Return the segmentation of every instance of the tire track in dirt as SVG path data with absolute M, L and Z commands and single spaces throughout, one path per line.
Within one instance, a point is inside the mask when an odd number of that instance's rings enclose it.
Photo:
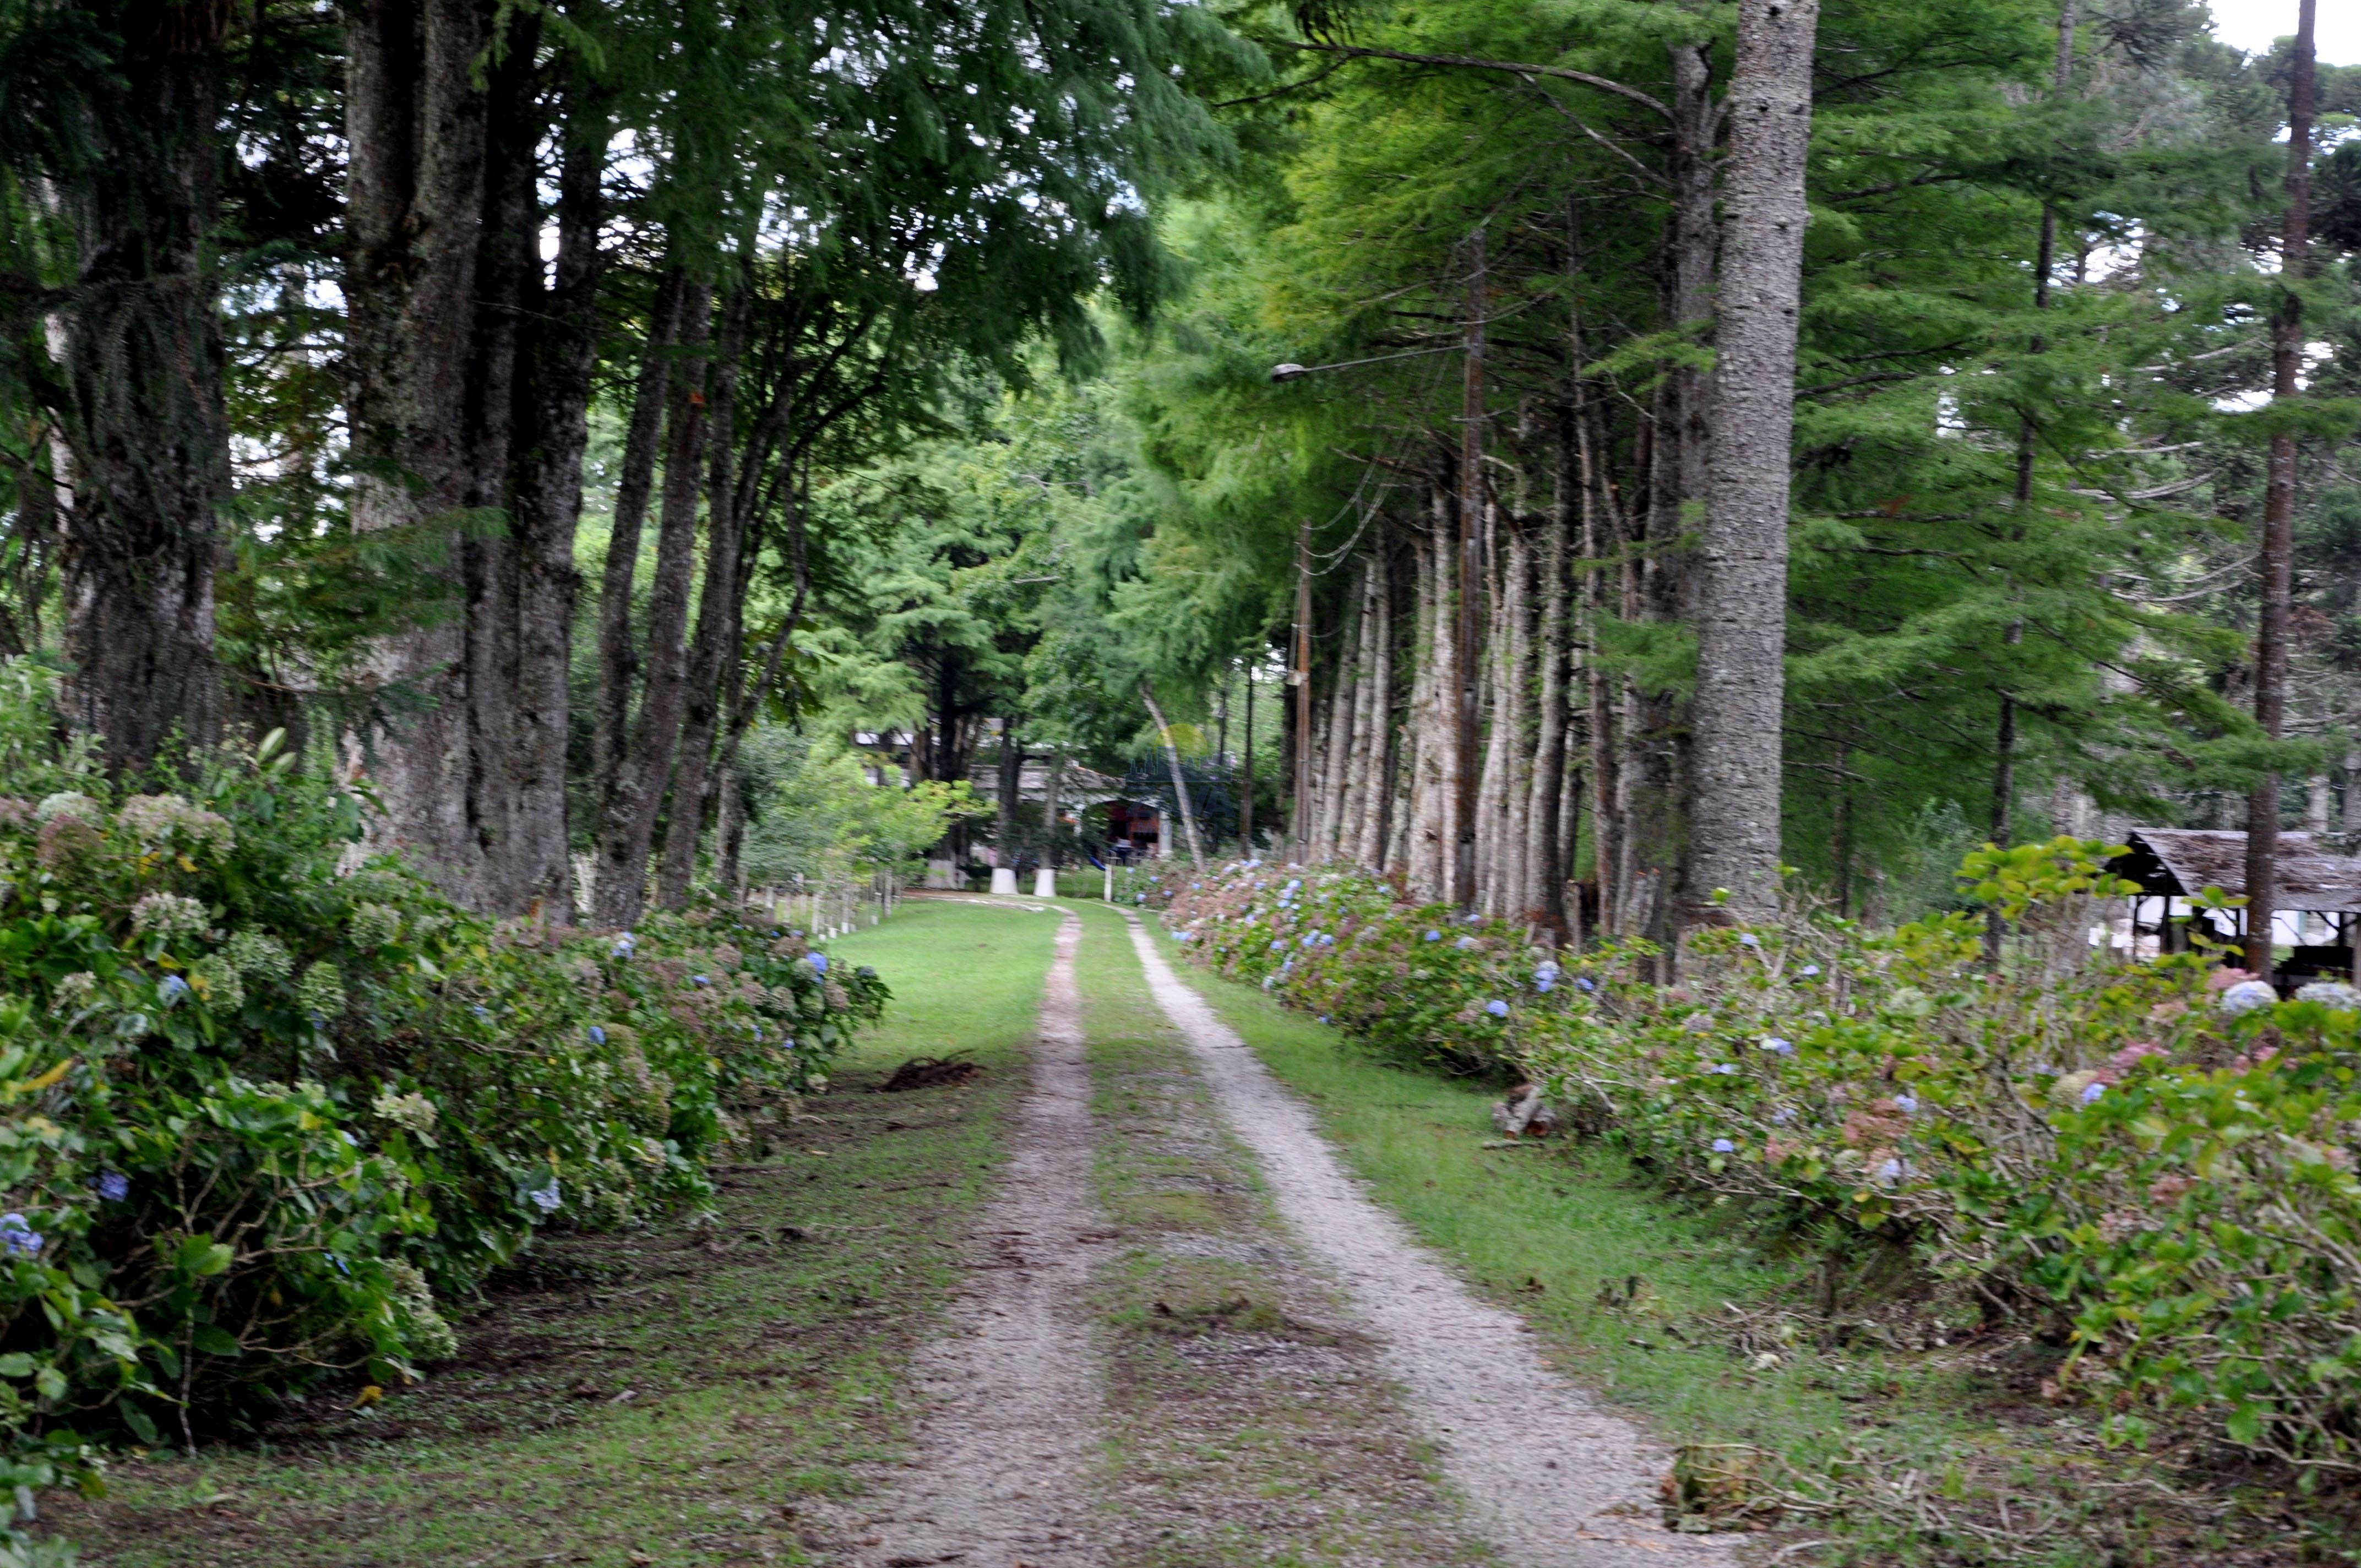
M 1263 1168 L 1280 1215 L 1308 1255 L 1334 1275 L 1379 1344 L 1382 1364 L 1405 1389 L 1412 1419 L 1436 1445 L 1446 1475 L 1466 1498 L 1477 1526 L 1517 1568 L 1635 1568 L 1639 1564 L 1729 1568 L 1735 1538 L 1675 1535 L 1657 1523 L 1656 1486 L 1671 1458 L 1632 1423 L 1612 1413 L 1545 1365 L 1516 1316 L 1483 1302 L 1349 1178 L 1302 1104 L 1282 1088 L 1243 1041 L 1169 966 L 1142 921 L 1125 912 L 1152 994 L 1202 1063 L 1224 1115 Z
M 1105 1240 L 1093 1190 L 1089 1078 L 1074 967 L 1082 923 L 1068 913 L 1060 924 L 1044 995 L 1028 1094 L 1017 1113 L 1004 1188 L 978 1225 L 974 1288 L 953 1313 L 949 1332 L 916 1357 L 912 1382 L 927 1407 L 914 1452 L 900 1472 L 888 1475 L 846 1525 L 855 1562 L 882 1568 L 956 1563 L 960 1568 L 1094 1568 L 1104 1560 L 1090 1541 L 1093 1528 L 1085 1485 L 1104 1404 L 1084 1294 Z

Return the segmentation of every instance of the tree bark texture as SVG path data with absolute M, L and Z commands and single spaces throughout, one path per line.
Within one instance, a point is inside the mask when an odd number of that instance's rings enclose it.
M 680 909 L 687 901 L 707 814 L 712 751 L 720 727 L 727 663 L 733 672 L 742 642 L 740 622 L 749 561 L 744 547 L 750 520 L 740 509 L 741 488 L 735 467 L 739 380 L 752 300 L 752 278 L 743 274 L 730 294 L 712 366 L 707 415 L 710 466 L 706 484 L 707 546 L 696 630 L 686 668 L 682 719 L 657 886 L 658 903 L 666 909 Z M 750 445 L 747 456 L 758 464 L 763 455 Z
M 676 336 L 688 283 L 679 266 L 666 266 L 661 274 L 652 305 L 618 477 L 609 548 L 602 575 L 598 639 L 598 686 L 592 748 L 592 797 L 602 802 L 613 795 L 627 750 L 631 698 L 641 663 L 632 626 L 633 592 L 643 525 L 653 486 Z
M 1732 98 L 1733 124 L 1713 401 L 1714 436 L 1699 620 L 1690 888 L 1698 902 L 1726 887 L 1731 916 L 1766 918 L 1778 905 L 1787 526 L 1795 356 L 1806 205 L 1804 178 L 1811 123 L 1812 63 L 1818 0 L 1741 0 Z
M 459 900 L 492 912 L 571 917 L 566 840 L 566 673 L 575 589 L 572 551 L 595 348 L 606 115 L 598 96 L 563 68 L 554 99 L 541 70 L 539 13 L 484 0 L 354 0 L 346 5 L 346 351 L 355 528 L 407 529 L 445 552 L 456 611 L 384 642 L 374 673 L 390 695 L 368 738 L 391 835 Z M 544 269 L 539 159 L 562 100 L 555 269 Z
M 644 903 L 649 858 L 679 731 L 687 670 L 686 640 L 697 519 L 697 502 L 707 431 L 705 389 L 712 299 L 710 285 L 700 281 L 688 285 L 680 331 L 683 354 L 671 378 L 658 541 L 644 643 L 645 679 L 614 790 L 602 805 L 598 850 L 598 921 L 606 926 L 627 926 L 636 919 Z
M 347 161 L 345 279 L 353 527 L 367 532 L 433 525 L 450 530 L 452 554 L 470 492 L 467 380 L 476 365 L 478 273 L 482 244 L 490 97 L 475 71 L 491 36 L 495 0 L 354 0 L 346 6 Z M 458 898 L 474 903 L 484 845 L 474 831 L 465 617 L 433 622 L 389 641 L 375 659 L 378 682 L 405 694 L 409 714 L 376 727 L 370 738 L 378 790 L 390 810 L 389 833 Z
M 208 746 L 221 732 L 224 705 L 214 641 L 214 580 L 222 541 L 219 515 L 231 492 L 218 282 L 207 256 L 218 209 L 217 82 L 228 12 L 219 7 L 162 8 L 126 4 L 101 8 L 122 39 L 121 69 L 92 175 L 73 191 L 80 248 L 62 314 L 66 441 L 74 455 L 73 501 L 62 518 L 67 712 L 76 728 L 102 735 L 101 755 L 111 773 L 136 773 L 170 752 Z
M 1557 939 L 1566 937 L 1565 894 L 1566 872 L 1560 846 L 1566 742 L 1567 572 L 1578 481 L 1575 469 L 1572 407 L 1559 411 L 1554 499 L 1541 556 L 1541 598 L 1536 700 L 1537 720 L 1527 812 L 1529 866 L 1522 901 L 1532 920 Z

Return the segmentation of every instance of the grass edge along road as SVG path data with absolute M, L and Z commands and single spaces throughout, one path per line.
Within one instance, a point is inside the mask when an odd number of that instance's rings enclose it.
M 194 1461 L 161 1456 L 118 1464 L 104 1500 L 60 1502 L 43 1522 L 81 1545 L 91 1568 L 505 1568 L 524 1563 L 674 1568 L 805 1558 L 797 1515 L 806 1499 L 856 1487 L 860 1467 L 895 1455 L 909 1435 L 903 1385 L 911 1349 L 934 1331 L 961 1278 L 960 1245 L 977 1209 L 996 1188 L 1056 932 L 1057 916 L 915 900 L 884 925 L 826 944 L 839 961 L 874 964 L 896 995 L 884 1022 L 840 1062 L 833 1092 L 807 1102 L 774 1159 L 724 1168 L 716 1223 L 546 1239 L 489 1307 L 461 1321 L 462 1358 L 373 1408 L 324 1416 L 277 1445 L 203 1447 Z M 887 1096 L 868 1093 L 901 1059 L 963 1049 L 986 1070 L 976 1084 Z
M 2100 1447 L 2089 1419 L 2026 1408 L 1972 1346 L 1893 1352 L 1859 1334 L 1834 1347 L 1820 1343 L 1809 1249 L 1766 1250 L 1727 1213 L 1655 1190 L 1618 1152 L 1595 1143 L 1491 1147 L 1488 1110 L 1499 1089 L 1383 1059 L 1249 986 L 1211 974 L 1167 945 L 1173 967 L 1312 1110 L 1323 1131 L 1374 1195 L 1488 1297 L 1531 1323 L 1554 1365 L 1639 1415 L 1670 1443 L 1746 1445 L 1819 1476 L 1837 1467 L 1861 1487 L 1887 1492 L 1891 1509 L 1851 1508 L 1840 1519 L 1786 1517 L 1774 1541 L 1783 1546 L 1817 1540 L 1819 1563 L 2037 1563 L 2075 1568 L 2186 1562 L 2287 1527 L 2282 1499 L 2254 1497 L 2259 1510 L 2224 1528 L 2208 1523 L 2209 1505 L 2159 1511 L 2142 1493 L 2167 1468 Z M 1920 1530 L 1913 1495 L 1960 1522 L 1944 1538 Z M 2240 1556 L 2238 1563 L 2297 1562 L 2297 1555 Z

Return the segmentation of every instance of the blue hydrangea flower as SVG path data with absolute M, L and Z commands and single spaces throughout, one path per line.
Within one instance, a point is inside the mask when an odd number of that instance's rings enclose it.
M 1275 952 L 1282 950 L 1286 945 L 1280 940 L 1275 940 L 1269 944 L 1269 950 Z
M 2085 1106 L 2094 1104 L 2105 1093 L 2105 1085 L 2094 1082 L 2084 1087 L 2080 1095 L 2081 1103 Z
M 1894 1096 L 1894 1102 L 1897 1108 L 1908 1114 L 1915 1114 L 1919 1107 L 1919 1102 L 1916 1097 L 1905 1092 Z
M 2222 993 L 2215 1005 L 2221 1012 L 2233 1016 L 2274 1006 L 2278 1000 L 2276 992 L 2268 981 L 2249 980 L 2232 985 Z
M 809 955 L 810 961 L 818 973 L 824 975 L 829 971 L 829 962 L 828 955 L 821 952 L 815 952 Z
M 1317 1016 L 1317 1022 L 1323 1025 L 1327 1025 L 1331 1021 L 1329 1015 L 1323 1014 Z
M 1906 1168 L 1899 1158 L 1890 1158 L 1881 1164 L 1876 1172 L 1877 1179 L 1887 1185 L 1896 1184 L 1905 1173 Z
M 1459 950 L 1472 950 L 1478 946 L 1477 940 L 1471 936 L 1463 936 L 1454 944 L 1455 948 Z
M 1763 1048 L 1783 1056 L 1793 1056 L 1795 1049 L 1794 1046 L 1785 1039 L 1774 1036 L 1763 1040 Z
M 1554 981 L 1544 979 L 1536 981 L 1535 988 L 1538 992 L 1545 994 L 1553 991 L 1554 986 Z
M 1739 938 L 1741 945 L 1750 948 L 1760 948 L 1759 938 L 1753 933 L 1741 933 Z
M 1559 966 L 1554 961 L 1546 959 L 1535 967 L 1534 975 L 1536 982 L 1554 982 L 1562 971 Z
M 701 973 L 690 976 L 691 984 L 701 987 L 709 987 L 711 983 L 709 976 Z
M 561 1196 L 558 1179 L 554 1174 L 544 1187 L 529 1190 L 526 1196 L 544 1215 L 555 1212 L 561 1205 Z
M 127 1177 L 121 1173 L 110 1170 L 101 1172 L 92 1183 L 104 1201 L 121 1202 L 127 1199 L 130 1186 Z
M 635 938 L 631 932 L 626 931 L 620 937 L 611 948 L 611 953 L 614 958 L 628 959 L 633 957 L 635 949 Z
M 1821 971 L 1819 966 L 1813 964 L 1806 964 L 1799 971 L 1800 977 L 1814 977 L 1819 975 Z
M 21 1213 L 12 1212 L 0 1216 L 0 1246 L 8 1255 L 29 1256 L 38 1254 L 45 1244 L 45 1238 L 32 1229 Z
M 587 1033 L 588 1037 L 594 1044 L 603 1045 L 607 1043 L 608 1036 L 602 1026 L 595 1024 L 588 1026 Z
M 185 980 L 176 974 L 167 976 L 159 983 L 158 990 L 164 1005 L 168 1008 L 176 1005 L 191 993 L 191 988 Z
M 1728 1138 L 1718 1138 L 1712 1141 L 1711 1149 L 1716 1154 L 1730 1154 L 1735 1152 L 1736 1146 L 1733 1141 Z
M 1423 939 L 1428 942 L 1435 942 L 1441 940 L 1441 934 L 1439 930 L 1430 929 L 1424 933 Z
M 1487 1003 L 1485 1012 L 1496 1017 L 1505 1017 L 1510 1010 L 1508 1003 L 1504 1000 L 1496 999 Z
M 1579 988 L 1587 992 L 1595 991 L 1596 987 L 1593 981 L 1587 977 L 1577 977 L 1576 982 Z
M 1720 1075 L 1736 1075 L 1740 1069 L 1735 1064 L 1721 1063 L 1714 1065 L 1710 1070 Z

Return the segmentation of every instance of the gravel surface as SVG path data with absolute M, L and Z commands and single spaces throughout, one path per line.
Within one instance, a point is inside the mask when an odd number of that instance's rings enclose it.
M 1202 1063 L 1223 1114 L 1261 1165 L 1282 1218 L 1312 1258 L 1333 1273 L 1378 1345 L 1382 1363 L 1406 1391 L 1412 1420 L 1437 1446 L 1447 1476 L 1467 1499 L 1477 1527 L 1518 1568 L 1624 1568 L 1643 1563 L 1722 1568 L 1739 1537 L 1681 1536 L 1658 1523 L 1657 1487 L 1671 1458 L 1633 1425 L 1547 1367 L 1516 1316 L 1483 1302 L 1347 1176 L 1305 1108 L 1277 1082 L 1235 1033 L 1171 970 L 1141 921 L 1126 915 L 1153 995 Z
M 1084 1484 L 1102 1416 L 1101 1375 L 1092 1353 L 1085 1288 L 1108 1238 L 1093 1201 L 1089 1076 L 1073 968 L 1082 921 L 1069 914 L 1060 925 L 1046 989 L 1029 1092 L 1019 1113 L 1005 1188 L 977 1229 L 974 1288 L 954 1313 L 950 1332 L 917 1356 L 913 1384 L 927 1408 L 915 1451 L 904 1468 L 879 1477 L 877 1492 L 853 1505 L 862 1511 L 841 1523 L 856 1563 L 884 1568 L 956 1563 L 962 1568 L 1088 1568 L 1105 1561 L 1093 1545 Z

